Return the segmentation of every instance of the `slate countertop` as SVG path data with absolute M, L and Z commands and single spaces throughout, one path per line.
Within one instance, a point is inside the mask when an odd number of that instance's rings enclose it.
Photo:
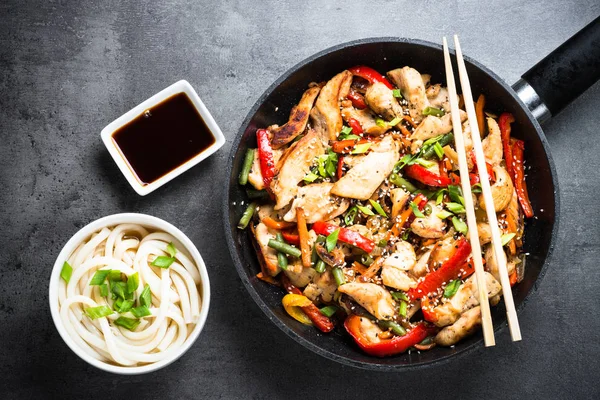
M 468 1 L 430 2 L 378 1 L 353 3 L 345 1 L 255 2 L 248 0 L 214 2 L 61 1 L 39 2 L 23 0 L 0 3 L 0 223 L 0 395 L 4 398 L 94 398 L 112 393 L 139 398 L 449 398 L 599 398 L 600 359 L 599 240 L 600 145 L 598 139 L 600 84 L 592 88 L 544 126 L 555 160 L 561 188 L 560 233 L 549 271 L 520 316 L 524 341 L 512 345 L 505 329 L 495 348 L 479 350 L 452 363 L 408 373 L 374 373 L 339 365 L 309 352 L 269 323 L 242 286 L 228 253 L 222 228 L 220 199 L 224 189 L 224 170 L 234 135 L 251 105 L 272 82 L 294 64 L 316 52 L 336 44 L 365 37 L 398 36 L 440 41 L 441 36 L 459 33 L 465 54 L 478 60 L 511 83 L 544 56 L 600 14 L 600 2 L 588 0 L 569 3 L 558 0 L 527 2 L 515 0 L 486 2 Z M 164 219 L 179 227 L 194 241 L 208 265 L 213 294 L 208 322 L 197 343 L 176 363 L 152 375 L 123 377 L 101 372 L 83 362 L 69 350 L 55 330 L 48 310 L 47 285 L 51 267 L 62 246 L 79 228 L 99 217 L 124 211 L 148 213 Z M 229 140 L 218 153 L 153 194 L 140 198 L 128 185 L 102 145 L 99 134 L 106 124 L 148 97 L 179 79 L 187 79 L 196 89 Z

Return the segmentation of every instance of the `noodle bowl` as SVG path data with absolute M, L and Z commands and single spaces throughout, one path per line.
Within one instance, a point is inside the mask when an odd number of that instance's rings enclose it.
M 202 259 L 189 239 L 173 226 L 153 217 L 137 214 L 121 214 L 104 218 L 89 225 L 76 234 L 64 248 L 56 262 L 50 286 L 50 298 L 53 317 L 59 331 L 69 346 L 84 359 L 94 365 L 112 372 L 139 373 L 157 369 L 171 362 L 184 353 L 198 335 L 206 318 L 209 297 L 208 278 Z

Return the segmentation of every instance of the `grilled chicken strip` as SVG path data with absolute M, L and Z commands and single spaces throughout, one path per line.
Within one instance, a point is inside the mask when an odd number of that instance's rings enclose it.
M 346 294 L 351 297 L 364 308 L 378 319 L 383 320 L 389 320 L 395 315 L 395 304 L 389 292 L 382 287 L 373 283 L 367 283 L 351 282 L 338 287 L 339 291 Z
M 382 266 L 381 277 L 384 285 L 400 290 L 407 291 L 416 285 L 416 281 L 409 276 L 407 272 L 411 270 L 416 265 L 416 256 L 413 248 L 411 244 L 405 241 L 401 241 L 395 244 L 395 251 L 386 258 Z
M 271 188 L 277 199 L 275 210 L 281 209 L 288 205 L 296 195 L 298 191 L 298 184 L 308 173 L 315 158 L 323 154 L 325 150 L 316 131 L 311 130 L 287 152 L 278 174 L 274 178 L 271 184 Z
M 430 85 L 426 90 L 426 94 L 431 106 L 436 108 L 441 109 L 448 113 L 451 110 L 449 100 L 449 96 L 448 89 L 441 86 L 441 84 Z
M 392 70 L 387 73 L 388 78 L 400 89 L 403 96 L 408 102 L 410 115 L 414 122 L 419 123 L 423 116 L 422 111 L 430 105 L 429 101 L 427 97 L 424 83 L 420 73 L 416 70 L 407 66 L 401 68 Z
M 414 154 L 419 149 L 424 141 L 437 136 L 451 132 L 453 128 L 452 127 L 451 114 L 447 113 L 441 117 L 437 117 L 430 115 L 424 118 L 414 131 L 410 138 L 412 141 L 411 150 Z M 467 117 L 466 112 L 459 110 L 461 118 L 461 121 L 465 121 Z
M 399 158 L 399 145 L 389 136 L 383 139 L 377 146 L 372 146 L 373 151 L 366 156 L 362 161 L 347 172 L 340 180 L 336 182 L 331 190 L 331 193 L 343 197 L 365 200 L 369 199 L 381 184 L 389 175 L 392 171 L 395 164 Z
M 296 222 L 296 209 L 299 207 L 303 208 L 306 217 L 306 223 L 311 224 L 317 221 L 327 221 L 334 218 L 343 213 L 349 208 L 350 200 L 329 194 L 334 184 L 325 182 L 323 183 L 311 184 L 299 188 L 297 194 L 288 213 L 284 216 L 284 220 L 290 222 Z
M 488 128 L 488 135 L 482 142 L 483 151 L 485 156 L 486 161 L 490 163 L 493 166 L 499 165 L 503 158 L 503 150 L 500 130 L 498 125 L 496 121 L 492 118 L 487 118 Z
M 322 89 L 310 114 L 313 128 L 319 135 L 323 143 L 327 143 L 331 140 L 336 140 L 338 133 L 341 131 L 343 124 L 340 108 L 340 103 L 342 99 L 346 98 L 352 82 L 352 75 L 349 71 L 345 70 L 332 78 Z
M 397 117 L 403 117 L 403 112 L 402 108 L 393 95 L 393 91 L 384 84 L 379 82 L 375 82 L 366 91 L 365 96 L 365 100 L 367 104 L 375 113 L 380 115 L 386 120 L 390 121 Z
M 461 316 L 453 325 L 443 328 L 436 336 L 434 340 L 438 345 L 445 346 L 452 346 L 464 338 L 475 332 L 481 324 L 481 312 L 479 306 L 469 310 L 463 314 Z
M 276 149 L 280 148 L 293 140 L 305 130 L 309 118 L 309 114 L 320 91 L 320 87 L 314 86 L 305 91 L 298 105 L 294 106 L 291 111 L 288 122 L 280 127 L 275 125 L 268 128 L 273 135 L 272 143 L 272 147 Z
M 347 122 L 351 119 L 358 121 L 362 128 L 364 133 L 374 136 L 378 136 L 382 135 L 386 132 L 392 128 L 386 124 L 382 126 L 377 125 L 376 120 L 376 116 L 371 110 L 367 108 L 360 110 L 354 108 L 351 104 L 347 105 L 344 103 L 342 103 L 346 106 L 342 108 L 342 113 L 343 119 Z
M 446 232 L 446 225 L 445 221 L 436 216 L 443 209 L 433 201 L 429 201 L 428 203 L 431 208 L 432 212 L 424 217 L 417 217 L 411 224 L 411 228 L 414 233 L 424 238 L 441 238 Z

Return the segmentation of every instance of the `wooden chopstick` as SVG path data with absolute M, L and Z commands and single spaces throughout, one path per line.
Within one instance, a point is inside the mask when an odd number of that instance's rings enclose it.
M 455 140 L 455 145 L 458 157 L 461 182 L 466 211 L 468 231 L 472 250 L 472 255 L 474 264 L 480 303 L 484 341 L 486 347 L 495 346 L 495 339 L 488 297 L 486 279 L 481 253 L 481 247 L 477 228 L 477 224 L 471 189 L 463 134 L 453 69 L 448 49 L 446 37 L 443 37 L 443 45 L 447 84 L 451 109 L 451 116 Z
M 494 255 L 498 266 L 502 288 L 504 300 L 507 312 L 507 318 L 512 340 L 517 341 L 521 341 L 521 335 L 518 318 L 516 313 L 506 262 L 506 256 L 503 252 L 501 241 L 501 237 L 496 215 L 493 205 L 494 204 L 489 181 L 476 115 L 470 84 L 459 41 L 457 35 L 454 35 L 454 40 L 459 76 L 464 100 L 470 126 L 474 152 L 476 157 L 476 162 L 485 203 L 488 220 L 491 230 Z

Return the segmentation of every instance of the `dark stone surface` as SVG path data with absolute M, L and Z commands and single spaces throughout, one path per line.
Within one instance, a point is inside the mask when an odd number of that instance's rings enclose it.
M 341 42 L 364 37 L 396 35 L 438 41 L 443 34 L 459 33 L 465 53 L 489 66 L 510 83 L 515 81 L 523 72 L 600 13 L 600 2 L 589 0 L 568 3 L 559 0 L 532 2 L 510 0 L 501 2 L 421 2 L 420 6 L 401 2 L 375 1 L 368 6 L 339 1 L 269 2 L 162 2 L 151 5 L 133 1 L 88 2 L 68 1 L 42 2 L 12 1 L 0 3 L 0 205 L 0 245 L 0 393 L 3 398 L 44 398 L 105 397 L 105 391 L 148 398 L 302 398 L 306 397 L 387 398 L 439 397 L 482 398 L 599 398 L 600 357 L 599 240 L 600 145 L 597 138 L 600 85 L 596 85 L 545 126 L 559 173 L 562 209 L 559 238 L 550 270 L 520 317 L 524 342 L 511 344 L 506 330 L 492 349 L 482 349 L 455 362 L 417 372 L 379 374 L 341 366 L 308 352 L 270 324 L 242 287 L 224 244 L 220 211 L 223 176 L 230 142 L 214 156 L 148 197 L 139 197 L 127 184 L 101 143 L 99 131 L 114 118 L 178 79 L 186 78 L 196 89 L 230 141 L 249 108 L 268 85 L 291 66 L 312 53 Z M 101 216 L 123 211 L 144 212 L 163 218 L 181 228 L 194 241 L 208 264 L 213 294 L 211 312 L 201 338 L 181 360 L 155 374 L 133 377 L 114 376 L 94 369 L 71 353 L 55 330 L 48 311 L 47 286 L 50 270 L 61 247 L 78 228 Z

